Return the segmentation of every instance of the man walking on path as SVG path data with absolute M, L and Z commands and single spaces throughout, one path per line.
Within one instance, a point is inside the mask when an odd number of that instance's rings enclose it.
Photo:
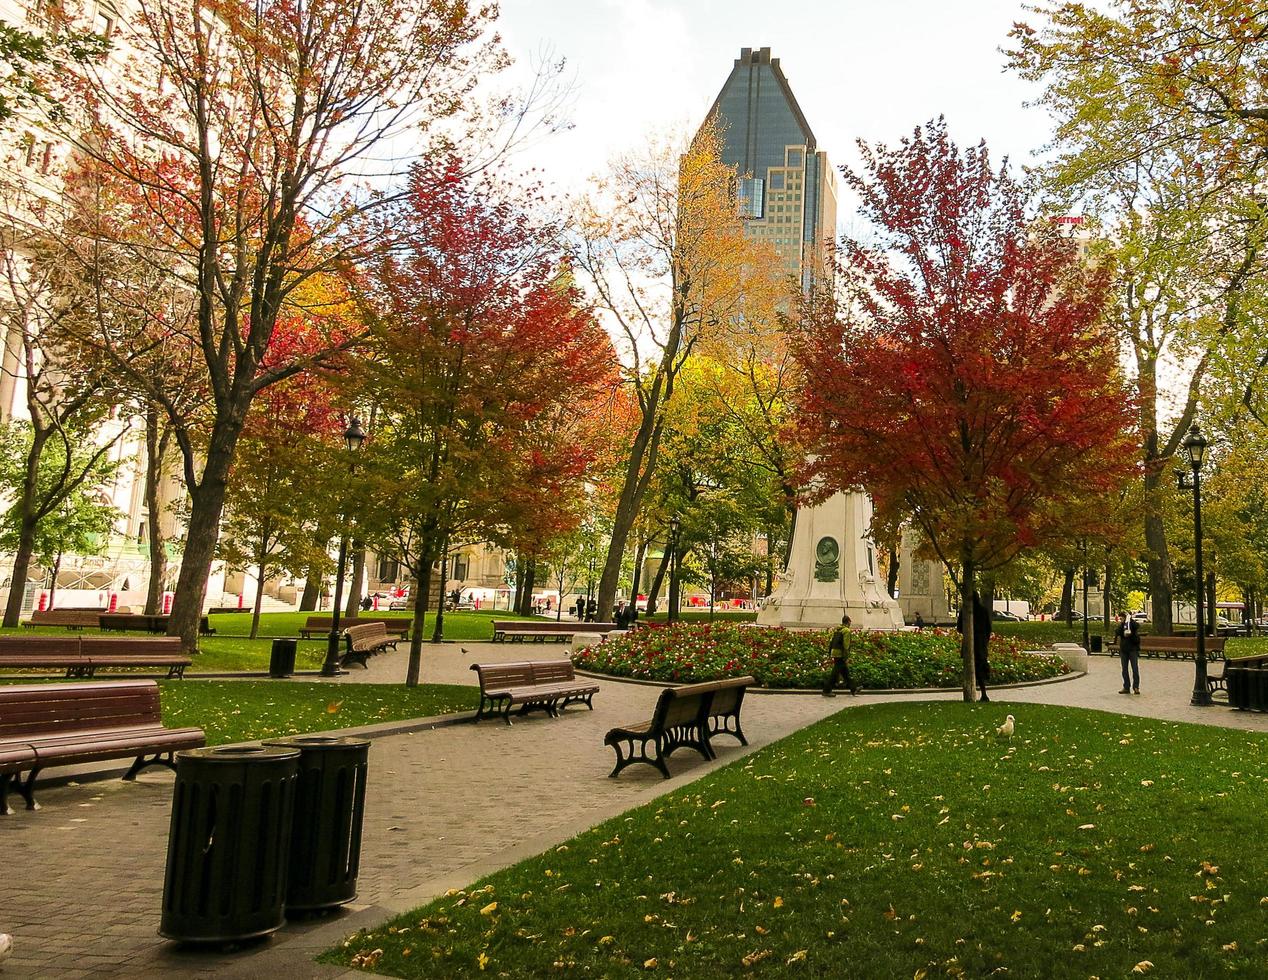
M 1118 616 L 1119 622 L 1115 633 L 1118 643 L 1123 683 L 1121 694 L 1140 694 L 1139 652 L 1140 648 L 1139 625 L 1135 619 L 1127 616 L 1125 612 L 1120 612 Z M 1129 678 L 1129 664 L 1131 676 Z
M 825 697 L 835 697 L 834 688 L 840 679 L 853 696 L 857 694 L 858 687 L 851 679 L 848 662 L 852 638 L 850 626 L 851 620 L 848 614 L 842 616 L 842 625 L 833 632 L 829 645 L 829 652 L 833 658 L 833 667 L 822 692 Z

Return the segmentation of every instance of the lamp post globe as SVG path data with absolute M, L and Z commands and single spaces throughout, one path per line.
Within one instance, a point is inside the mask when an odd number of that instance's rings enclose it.
M 341 673 L 339 662 L 340 619 L 348 546 L 348 537 L 346 533 L 341 533 L 331 620 L 331 629 L 327 639 L 327 647 L 325 659 L 320 674 L 325 677 L 333 677 Z M 366 436 L 359 419 L 354 416 L 349 419 L 349 424 L 343 435 L 344 444 L 349 456 L 349 474 L 355 471 L 355 456 L 365 440 Z

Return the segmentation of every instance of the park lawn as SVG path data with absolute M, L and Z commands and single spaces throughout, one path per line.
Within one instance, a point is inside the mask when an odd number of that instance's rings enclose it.
M 492 619 L 536 619 L 540 617 L 525 617 L 502 610 L 458 610 L 444 613 L 444 639 L 453 640 L 486 641 L 492 638 Z M 263 638 L 299 636 L 298 631 L 310 616 L 330 616 L 329 610 L 318 613 L 300 612 L 284 612 L 262 613 L 258 635 Z M 216 630 L 217 636 L 248 637 L 252 615 L 248 612 L 214 614 L 210 616 L 210 625 Z M 413 615 L 412 611 L 379 611 L 366 614 L 410 620 Z M 434 612 L 428 612 L 425 625 L 424 639 L 430 641 L 434 626 Z
M 473 711 L 479 694 L 474 688 L 457 685 L 421 685 L 411 689 L 400 685 L 311 683 L 278 681 L 185 681 L 160 681 L 163 722 L 170 727 L 196 726 L 205 729 L 208 746 L 367 725 L 376 723 Z
M 867 705 L 843 712 L 539 855 L 349 939 L 321 959 L 399 977 L 551 976 L 576 972 L 593 976 L 1071 977 L 1264 975 L 1268 922 L 1268 851 L 1257 832 L 1268 775 L 1268 735 L 1049 706 L 1013 705 L 1018 730 L 1010 742 L 994 736 L 1006 707 L 939 703 Z

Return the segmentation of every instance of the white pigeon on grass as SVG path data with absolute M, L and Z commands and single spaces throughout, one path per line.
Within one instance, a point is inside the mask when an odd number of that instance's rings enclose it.
M 1009 714 L 1001 725 L 997 727 L 996 732 L 997 736 L 1002 736 L 1010 739 L 1014 733 L 1015 729 L 1015 720 L 1013 715 Z

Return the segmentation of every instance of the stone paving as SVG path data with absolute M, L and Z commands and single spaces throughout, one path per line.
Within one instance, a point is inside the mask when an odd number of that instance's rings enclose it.
M 5 870 L 0 896 L 0 931 L 14 933 L 15 950 L 0 977 L 337 977 L 343 971 L 314 964 L 311 957 L 349 933 L 542 850 L 838 710 L 876 701 L 878 697 L 824 699 L 816 695 L 754 695 L 745 704 L 745 726 L 751 749 L 724 747 L 713 764 L 685 751 L 669 760 L 674 778 L 665 782 L 651 767 L 635 767 L 610 781 L 611 753 L 600 741 L 608 727 L 648 717 L 658 693 L 657 687 L 603 681 L 592 712 L 572 707 L 556 720 L 539 713 L 505 724 L 453 725 L 377 738 L 373 744 L 358 903 L 338 915 L 287 926 L 271 940 L 228 953 L 182 949 L 157 937 L 172 776 L 152 771 L 131 785 L 115 779 L 47 788 L 41 795 L 43 810 L 0 819 L 0 864 Z M 1190 707 L 1192 664 L 1145 661 L 1141 697 L 1119 695 L 1117 661 L 1093 657 L 1089 675 L 1069 682 L 994 692 L 1001 716 L 1011 710 L 1024 730 L 1026 702 L 1062 704 L 1176 720 L 1268 731 L 1268 716 Z M 471 661 L 559 657 L 560 646 L 532 644 L 448 644 L 424 648 L 424 681 L 472 684 Z M 400 682 L 406 669 L 404 652 L 374 658 L 368 671 L 355 670 L 333 683 Z M 949 694 L 884 696 L 896 700 L 957 698 Z

